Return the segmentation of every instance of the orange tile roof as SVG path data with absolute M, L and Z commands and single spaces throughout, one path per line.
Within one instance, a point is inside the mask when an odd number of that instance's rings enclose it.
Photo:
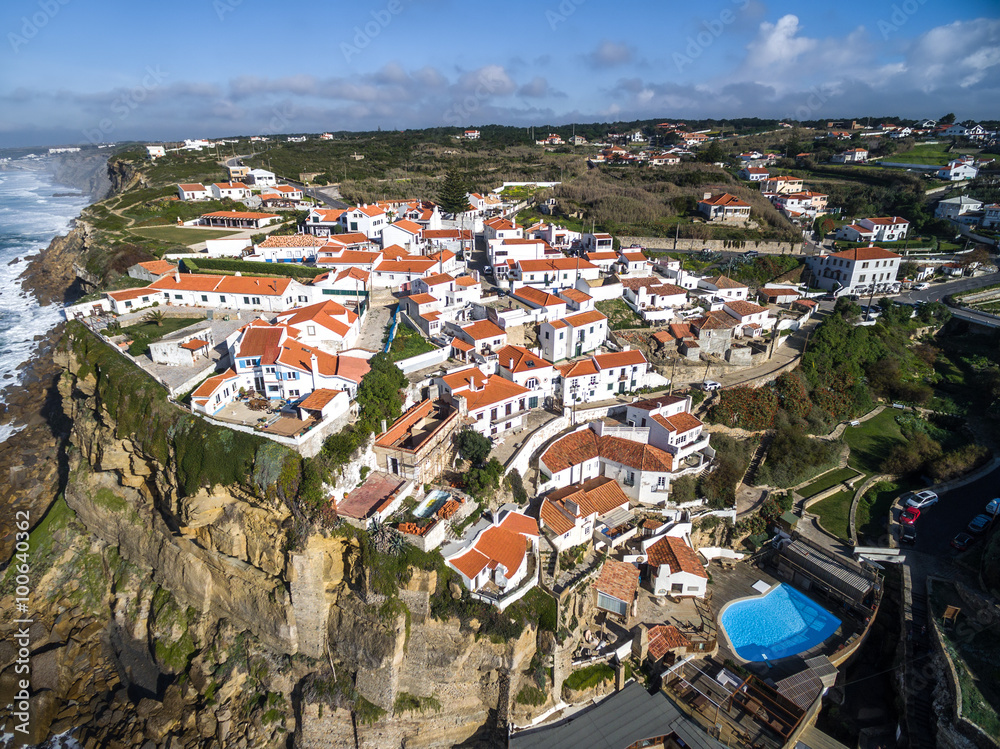
M 606 435 L 600 438 L 600 456 L 611 461 L 642 471 L 665 472 L 672 472 L 673 456 L 659 448 L 631 440 Z
M 592 299 L 593 297 L 585 293 L 574 288 L 569 288 L 571 289 L 560 290 L 559 295 L 569 300 L 579 303 L 581 303 Z
M 384 214 L 384 210 L 377 205 L 369 205 L 365 206 L 357 206 L 347 212 L 357 211 L 368 217 L 375 217 Z
M 690 640 L 672 625 L 661 624 L 650 628 L 648 632 L 648 653 L 655 660 L 659 660 L 672 650 L 689 647 L 691 644 Z
M 463 287 L 470 287 L 475 286 L 480 284 L 480 282 L 470 276 L 462 276 L 454 280 L 456 284 Z
M 638 278 L 625 278 L 621 279 L 622 285 L 631 290 L 636 291 L 642 288 L 646 288 L 652 294 L 669 296 L 678 295 L 687 295 L 687 290 L 682 287 L 672 284 L 666 283 L 658 277 L 652 276 Z
M 408 299 L 414 303 L 419 305 L 437 302 L 440 301 L 435 297 L 426 293 L 421 293 L 408 296 Z
M 550 446 L 540 458 L 551 471 L 558 472 L 591 459 L 599 457 L 599 444 L 597 435 L 588 427 L 559 439 Z
M 326 243 L 325 239 L 319 238 L 311 234 L 296 234 L 292 235 L 276 236 L 272 235 L 267 237 L 264 242 L 260 243 L 258 247 L 268 248 L 275 247 L 311 247 L 324 246 Z
M 449 561 L 468 578 L 474 578 L 486 567 L 503 566 L 508 576 L 512 576 L 520 567 L 524 559 L 529 542 L 524 536 L 500 526 L 493 526 L 482 533 L 470 550 L 461 556 Z
M 749 204 L 728 193 L 723 194 L 699 201 L 701 203 L 714 206 L 719 206 L 745 208 L 750 208 Z
M 405 259 L 393 260 L 382 260 L 374 269 L 380 272 L 403 273 L 423 273 L 430 269 L 436 265 L 436 261 L 426 257 L 409 256 Z
M 439 273 L 424 278 L 422 282 L 429 286 L 434 286 L 445 283 L 451 282 L 455 280 L 449 273 Z
M 411 408 L 402 415 L 383 433 L 376 438 L 375 445 L 389 447 L 397 441 L 422 419 L 429 415 L 433 407 L 433 402 L 429 399 L 425 399 Z
M 346 250 L 338 257 L 319 257 L 316 261 L 317 265 L 369 265 L 376 262 L 381 256 L 381 252 L 375 252 L 351 250 Z
M 327 243 L 332 244 L 350 245 L 359 244 L 373 244 L 371 240 L 364 234 L 360 232 L 348 232 L 346 233 L 332 235 L 326 238 Z M 340 214 L 345 211 L 339 211 Z M 337 211 L 330 211 L 331 213 Z
M 357 357 L 330 354 L 317 348 L 305 345 L 293 339 L 287 339 L 281 344 L 277 362 L 305 372 L 312 372 L 311 358 L 315 354 L 318 373 L 327 376 L 337 376 L 359 384 L 365 374 L 371 369 L 367 360 Z
M 684 411 L 670 416 L 664 416 L 660 414 L 656 414 L 652 416 L 652 420 L 664 427 L 670 432 L 684 433 L 693 429 L 703 426 L 703 422 L 689 412 Z
M 344 391 L 326 388 L 318 388 L 297 405 L 301 408 L 311 410 L 321 410 Z
M 341 215 L 345 213 L 345 210 L 341 209 L 328 209 L 314 208 L 313 213 L 318 214 L 322 222 L 337 222 Z
M 561 257 L 557 258 L 536 260 L 520 260 L 516 262 L 522 273 L 571 270 L 597 270 L 598 266 L 579 258 L 572 258 Z
M 592 323 L 598 322 L 603 320 L 607 320 L 606 316 L 602 313 L 596 310 L 592 310 L 575 314 L 564 318 L 564 321 L 573 327 L 578 327 Z
M 692 327 L 701 330 L 721 330 L 734 328 L 739 324 L 737 320 L 723 311 L 711 311 L 700 317 L 693 320 L 689 323 Z
M 210 345 L 208 341 L 203 339 L 194 338 L 180 345 L 181 348 L 193 351 L 206 347 Z
M 546 368 L 552 368 L 550 363 L 521 346 L 507 345 L 496 352 L 499 366 L 517 373 L 528 371 L 536 371 Z
M 893 216 L 891 217 L 875 217 L 867 219 L 871 223 L 879 225 L 909 224 L 908 220 L 899 216 Z
M 519 396 L 528 394 L 532 391 L 520 385 L 497 375 L 491 375 L 486 381 L 482 389 L 477 391 L 470 390 L 464 390 L 460 392 L 466 399 L 469 412 L 476 411 Z
M 460 391 L 473 386 L 478 387 L 484 386 L 486 381 L 486 376 L 478 367 L 473 365 L 460 370 L 443 375 L 441 379 L 450 390 L 455 391 Z M 456 338 L 453 344 L 459 340 Z
M 630 349 L 632 350 L 618 352 L 597 354 L 593 357 L 600 369 L 609 369 L 617 367 L 636 365 L 648 362 L 641 350 L 637 349 Z
M 500 527 L 524 536 L 531 536 L 535 537 L 539 536 L 538 524 L 536 520 L 520 512 L 511 511 L 507 513 L 499 524 Z
M 739 301 L 726 301 L 725 306 L 737 314 L 742 317 L 767 311 L 767 308 L 747 301 L 737 300 Z
M 878 247 L 865 247 L 861 248 L 854 248 L 831 254 L 829 257 L 838 258 L 854 261 L 864 261 L 900 258 L 900 255 Z
M 243 328 L 244 333 L 239 342 L 239 346 L 236 353 L 236 357 L 248 357 L 252 358 L 269 356 L 275 357 L 283 335 L 286 331 L 282 326 L 268 326 L 248 325 Z
M 460 329 L 469 337 L 476 341 L 506 336 L 506 332 L 494 323 L 488 320 L 482 320 L 464 326 Z
M 621 255 L 631 262 L 644 262 L 649 259 L 641 252 L 622 252 Z
M 156 261 L 151 261 L 139 263 L 139 266 L 153 274 L 160 275 L 170 272 L 176 269 L 178 265 L 162 260 L 154 260 Z
M 423 239 L 443 239 L 468 240 L 472 239 L 472 230 L 448 229 L 440 230 L 424 230 Z
M 511 292 L 511 295 L 528 303 L 544 307 L 566 305 L 566 301 L 554 295 L 542 291 L 533 287 L 525 286 Z
M 599 592 L 610 596 L 631 605 L 639 586 L 639 569 L 632 564 L 608 558 L 605 562 L 597 581 L 596 588 Z
M 206 399 L 216 392 L 216 390 L 226 382 L 236 379 L 238 379 L 238 375 L 232 368 L 223 373 L 210 377 L 197 388 L 191 395 L 192 398 Z
M 234 210 L 232 211 L 219 211 L 202 214 L 202 218 L 236 218 L 251 219 L 280 218 L 277 214 L 250 212 L 239 212 Z
M 279 185 L 272 188 L 280 193 L 301 193 L 301 189 L 286 185 Z
M 723 275 L 721 275 L 711 278 L 705 280 L 705 282 L 714 286 L 718 289 L 734 289 L 749 288 L 744 285 L 737 282 Z
M 456 337 L 451 340 L 451 347 L 464 352 L 470 351 L 474 348 L 473 345 L 468 343 L 462 339 Z
M 586 255 L 588 261 L 595 262 L 606 260 L 617 260 L 618 256 L 617 253 L 610 251 L 601 251 L 597 252 L 587 252 Z
M 220 189 L 250 189 L 244 183 L 240 182 L 229 182 L 227 183 L 214 183 L 214 186 Z
M 649 411 L 656 410 L 665 406 L 672 405 L 685 401 L 687 397 L 681 396 L 664 395 L 657 397 L 634 402 L 630 404 L 630 408 L 635 408 L 640 410 Z
M 423 229 L 420 225 L 407 219 L 402 219 L 390 225 L 412 234 L 420 234 Z
M 695 551 L 688 546 L 683 539 L 670 536 L 665 536 L 647 548 L 647 563 L 656 566 L 667 564 L 672 574 L 681 571 L 707 579 L 708 576 Z
M 555 365 L 555 367 L 564 378 L 571 378 L 592 375 L 596 375 L 599 371 L 596 364 L 592 358 L 587 359 L 565 362 Z
M 196 183 L 182 183 L 178 185 L 182 190 L 186 192 L 201 191 L 206 191 L 206 187 L 202 184 Z

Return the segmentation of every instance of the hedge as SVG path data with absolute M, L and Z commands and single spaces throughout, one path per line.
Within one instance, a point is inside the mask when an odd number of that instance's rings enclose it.
M 311 280 L 324 271 L 320 269 L 307 267 L 302 265 L 281 263 L 271 263 L 221 258 L 200 258 L 193 260 L 186 258 L 182 260 L 185 271 L 193 273 L 232 273 L 239 272 L 244 275 L 255 276 L 273 276 L 299 278 Z

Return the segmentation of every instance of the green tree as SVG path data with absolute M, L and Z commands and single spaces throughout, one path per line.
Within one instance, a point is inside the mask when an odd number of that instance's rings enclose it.
M 722 162 L 727 159 L 727 154 L 718 142 L 713 142 L 705 148 L 700 150 L 696 157 L 697 162 L 710 163 Z
M 155 324 L 158 327 L 162 327 L 165 319 L 165 314 L 161 311 L 155 310 L 148 313 L 144 318 L 147 323 Z
M 485 463 L 491 449 L 491 444 L 488 438 L 470 428 L 465 428 L 458 435 L 456 439 L 456 446 L 462 458 L 469 461 L 474 466 L 480 466 Z
M 360 407 L 360 415 L 356 428 L 363 430 L 365 438 L 368 434 L 381 431 L 381 421 L 385 420 L 390 423 L 396 420 L 402 412 L 402 398 L 401 391 L 407 386 L 406 378 L 395 364 L 391 362 L 386 352 L 380 352 L 371 358 L 369 364 L 371 369 L 362 379 L 356 399 Z
M 938 125 L 949 125 L 954 124 L 956 117 L 955 113 L 948 113 L 940 118 L 938 121 Z
M 468 187 L 465 178 L 455 170 L 449 170 L 438 194 L 438 201 L 442 209 L 447 213 L 454 214 L 464 212 L 469 204 L 468 197 Z

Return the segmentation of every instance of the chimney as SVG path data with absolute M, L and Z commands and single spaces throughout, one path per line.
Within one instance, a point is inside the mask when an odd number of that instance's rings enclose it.
M 579 516 L 579 505 L 575 501 L 569 500 L 566 503 L 566 509 L 574 516 Z
M 385 419 L 381 419 L 381 432 L 384 433 L 387 431 L 387 423 Z
M 174 275 L 174 279 L 175 283 L 180 283 L 180 277 L 179 270 L 175 270 Z
M 240 271 L 236 271 L 235 274 L 236 277 L 241 277 L 241 275 L 242 275 Z
M 514 368 L 514 359 L 512 355 L 510 358 L 509 356 L 509 367 L 508 367 L 512 372 Z
M 634 637 L 632 641 L 632 656 L 637 659 L 640 663 L 647 657 L 648 651 L 648 630 L 645 624 L 639 624 L 636 628 Z
M 703 198 L 705 200 L 709 200 L 711 197 L 711 192 L 705 192 Z

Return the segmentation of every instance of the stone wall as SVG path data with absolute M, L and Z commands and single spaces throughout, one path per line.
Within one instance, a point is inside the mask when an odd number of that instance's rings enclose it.
M 803 246 L 801 242 L 753 241 L 742 241 L 711 239 L 695 239 L 679 238 L 675 241 L 673 237 L 655 237 L 621 236 L 619 238 L 622 246 L 639 245 L 651 250 L 700 250 L 706 248 L 713 251 L 743 252 L 753 250 L 763 254 L 783 255 L 788 254 L 802 254 Z

